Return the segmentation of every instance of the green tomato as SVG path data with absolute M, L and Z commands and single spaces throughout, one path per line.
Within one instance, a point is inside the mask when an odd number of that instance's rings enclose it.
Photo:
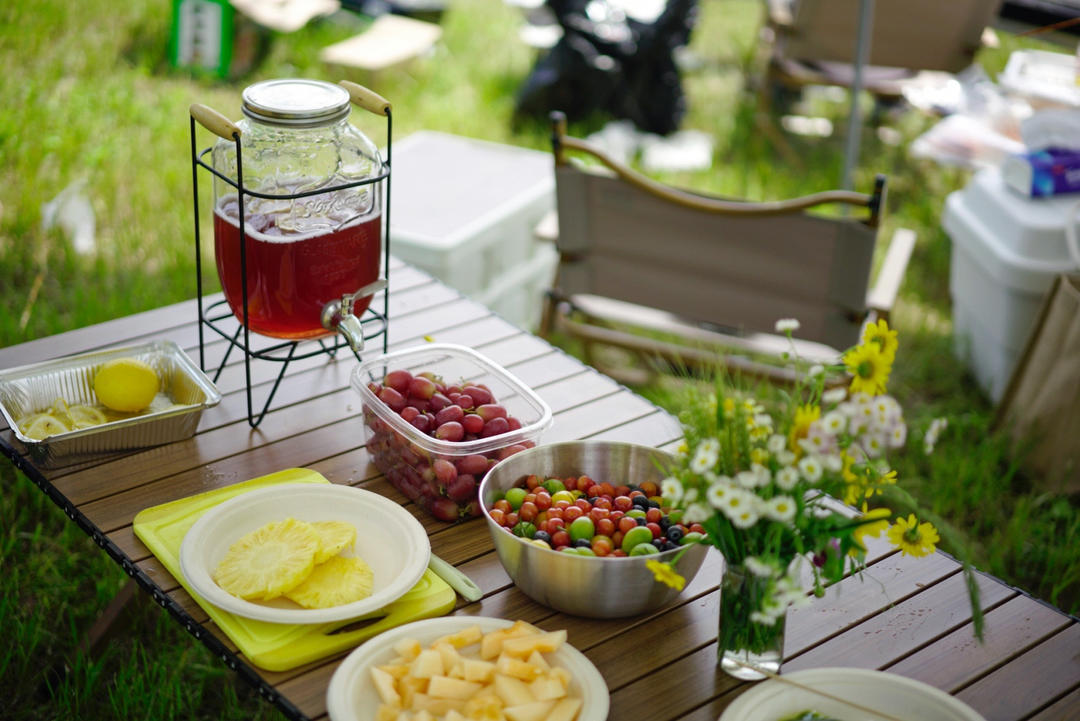
M 577 555 L 582 556 L 590 556 L 595 557 L 596 555 L 594 551 L 590 548 L 582 547 L 576 548 Z
M 540 547 L 545 548 L 550 550 L 551 546 L 546 542 L 542 540 L 538 539 L 533 539 L 529 541 L 532 545 L 536 545 Z
M 693 543 L 697 543 L 704 539 L 704 534 L 697 532 L 687 532 L 680 541 L 680 545 L 687 545 Z
M 628 555 L 632 557 L 637 556 L 656 554 L 660 551 L 650 542 L 646 542 L 644 543 L 640 543 L 634 546 Z
M 625 516 L 636 518 L 646 518 L 646 511 L 635 507 L 635 508 L 625 513 Z
M 651 546 L 651 542 L 653 539 L 652 532 L 646 526 L 638 526 L 627 531 L 624 535 L 621 547 L 624 552 L 630 553 L 636 547 L 641 544 L 646 544 Z
M 533 523 L 525 521 L 520 521 L 512 528 L 512 533 L 516 536 L 531 539 L 533 538 L 536 532 L 536 527 Z
M 578 555 L 578 551 L 581 549 L 571 546 L 567 546 L 560 549 L 560 552 L 566 553 L 572 555 Z
M 569 534 L 572 541 L 583 539 L 592 539 L 595 534 L 595 525 L 592 519 L 588 516 L 580 516 L 572 521 L 569 528 Z
M 569 491 L 563 490 L 552 494 L 552 502 L 554 503 L 559 501 L 564 500 L 571 504 L 575 501 L 573 494 Z
M 518 510 L 521 506 L 527 493 L 526 488 L 515 487 L 507 490 L 504 497 L 510 504 L 513 510 Z
M 553 496 L 557 492 L 566 490 L 565 484 L 560 480 L 553 478 L 544 481 L 541 485 Z

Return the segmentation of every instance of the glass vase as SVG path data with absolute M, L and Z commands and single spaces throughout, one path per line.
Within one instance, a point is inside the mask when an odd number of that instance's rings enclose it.
M 759 680 L 778 672 L 781 666 L 786 615 L 782 615 L 771 624 L 751 621 L 752 612 L 761 608 L 761 602 L 766 592 L 766 580 L 749 573 L 741 566 L 725 564 L 720 594 L 718 638 L 718 665 L 728 674 L 741 680 Z

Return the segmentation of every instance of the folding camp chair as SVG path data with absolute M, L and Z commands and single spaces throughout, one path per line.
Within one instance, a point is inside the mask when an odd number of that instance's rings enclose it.
M 627 383 L 643 382 L 649 377 L 618 367 L 605 367 L 594 351 L 604 343 L 630 350 L 652 363 L 660 361 L 676 367 L 714 366 L 723 359 L 730 368 L 776 381 L 791 381 L 794 372 L 783 363 L 758 362 L 756 355 L 775 356 L 791 349 L 787 339 L 774 334 L 776 320 L 791 317 L 800 321 L 798 354 L 808 362 L 837 362 L 841 350 L 857 343 L 865 321 L 889 314 L 914 244 L 914 232 L 903 230 L 895 234 L 874 288 L 867 292 L 886 180 L 879 176 L 872 195 L 833 190 L 785 201 L 749 203 L 704 196 L 663 185 L 615 161 L 583 141 L 566 135 L 565 118 L 558 113 L 552 115 L 558 221 L 557 242 L 560 259 L 556 281 L 546 298 L 540 334 L 558 331 L 583 341 L 589 362 Z M 821 217 L 804 211 L 826 203 L 841 203 L 867 211 L 864 217 Z M 568 151 L 578 151 L 599 160 L 607 169 L 588 169 L 568 158 Z

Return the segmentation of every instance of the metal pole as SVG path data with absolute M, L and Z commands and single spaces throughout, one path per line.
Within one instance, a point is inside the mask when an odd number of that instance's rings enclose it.
M 847 133 L 843 173 L 841 187 L 848 190 L 852 189 L 853 182 L 852 175 L 858 163 L 862 124 L 859 99 L 863 85 L 863 71 L 869 60 L 873 22 L 873 14 L 874 0 L 860 0 L 854 64 L 854 76 L 850 92 L 851 102 Z

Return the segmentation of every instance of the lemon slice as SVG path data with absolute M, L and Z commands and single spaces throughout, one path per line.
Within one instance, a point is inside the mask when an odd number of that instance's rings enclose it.
M 78 429 L 85 428 L 106 423 L 107 420 L 102 412 L 98 409 L 91 406 L 83 405 L 69 406 L 67 414 L 73 428 Z
M 44 413 L 38 415 L 26 428 L 23 432 L 27 437 L 36 440 L 42 440 L 50 436 L 67 432 L 70 430 L 65 424 L 54 416 L 48 413 Z
M 69 411 L 69 407 L 66 401 L 61 397 L 57 397 L 48 412 L 49 413 L 58 418 L 62 418 L 68 415 Z
M 134 358 L 118 358 L 105 363 L 97 373 L 94 379 L 94 388 L 98 398 L 107 408 L 122 412 L 136 412 L 144 409 L 151 404 L 159 390 L 160 382 L 156 372 L 146 363 Z

